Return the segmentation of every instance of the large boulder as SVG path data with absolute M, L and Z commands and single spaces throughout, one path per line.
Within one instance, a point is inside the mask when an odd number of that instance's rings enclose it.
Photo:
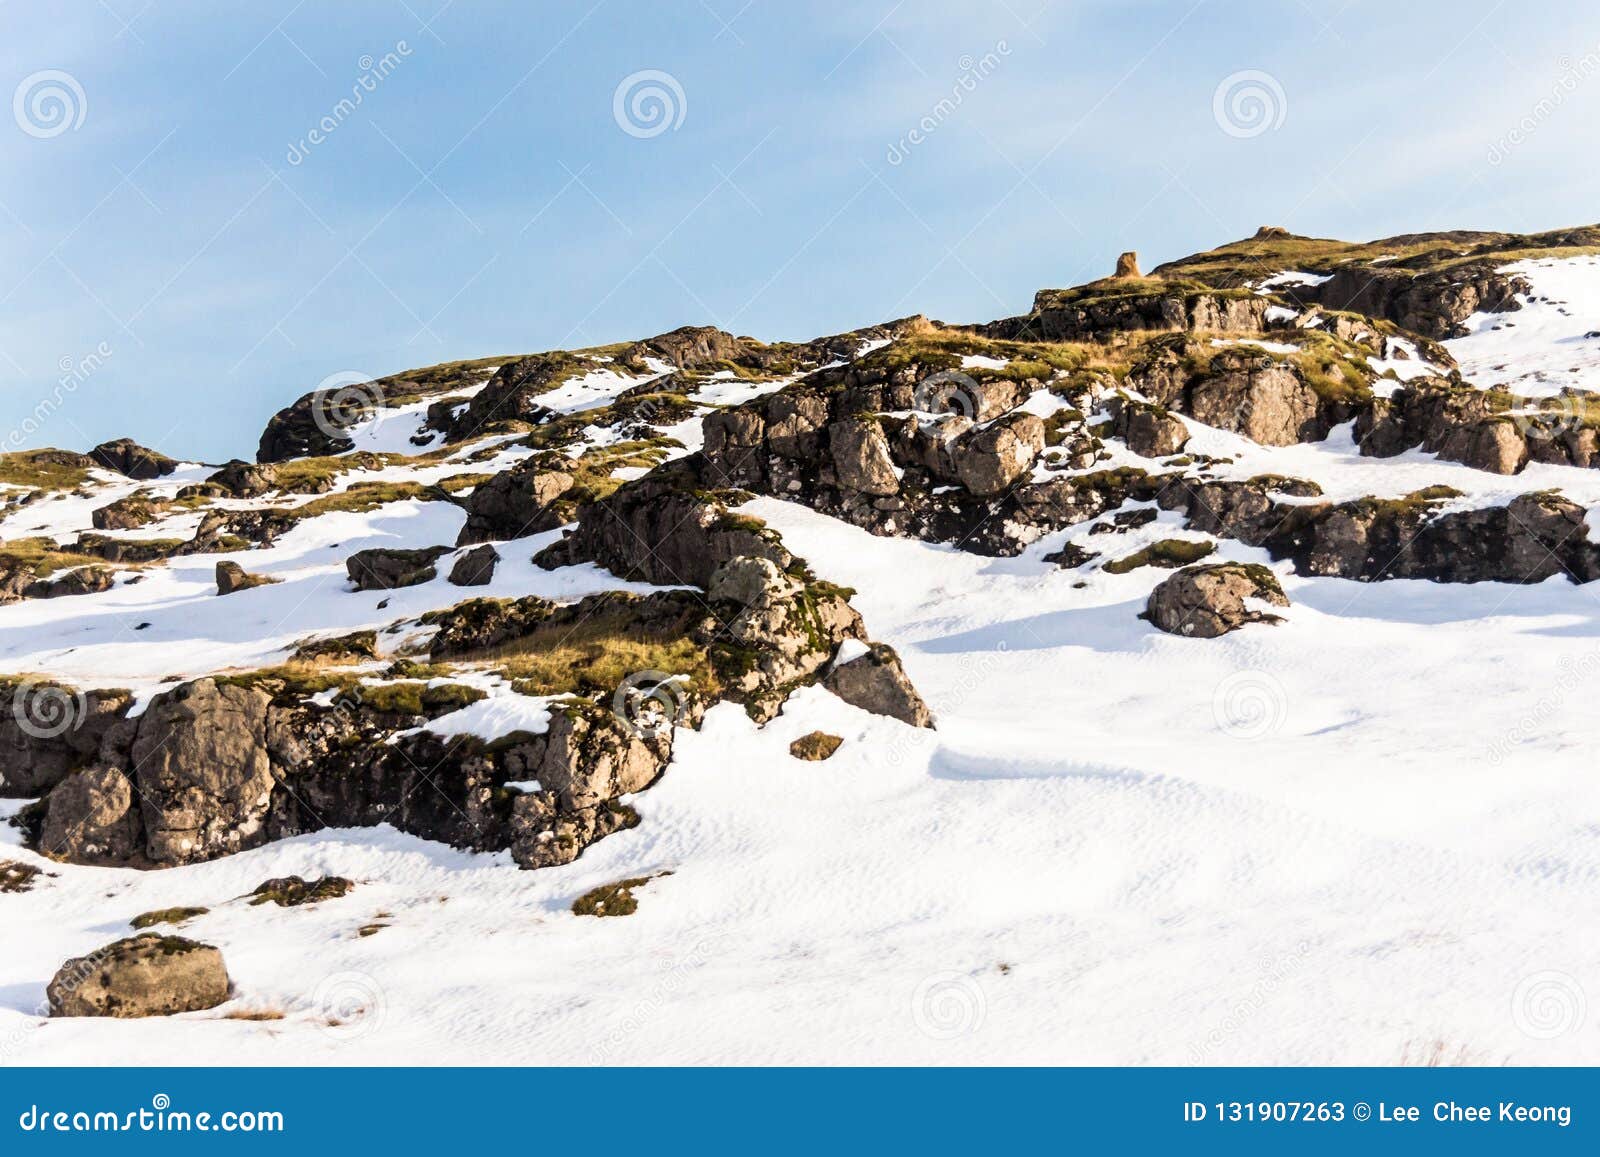
M 842 489 L 884 498 L 896 494 L 899 488 L 899 477 L 881 424 L 873 418 L 862 417 L 845 419 L 829 426 L 829 438 L 832 463 L 837 485 Z
M 562 511 L 554 504 L 572 489 L 575 481 L 571 474 L 552 468 L 541 460 L 529 459 L 501 472 L 476 487 L 462 502 L 468 516 L 457 540 L 457 546 L 522 537 L 555 528 L 563 522 Z
M 261 825 L 268 811 L 275 782 L 265 742 L 269 696 L 255 688 L 226 684 L 207 678 L 184 684 L 155 698 L 140 719 L 130 753 L 130 766 L 135 769 L 149 859 L 164 864 L 197 861 L 256 845 L 262 839 Z
M 1251 607 L 1246 600 L 1258 600 L 1272 605 L 1286 607 L 1289 603 L 1272 572 L 1266 567 L 1251 564 L 1222 563 L 1184 568 L 1160 584 L 1150 593 L 1145 613 L 1154 625 L 1165 632 L 1199 638 L 1214 638 L 1238 629 L 1248 623 L 1277 621 L 1277 617 Z
M 158 452 L 149 449 L 128 438 L 123 438 L 99 444 L 90 451 L 90 456 L 97 465 L 135 480 L 151 480 L 174 472 L 178 465 L 176 461 Z
M 426 583 L 437 577 L 436 561 L 452 550 L 447 545 L 419 549 L 373 548 L 358 552 L 346 559 L 347 575 L 357 591 L 397 589 Z
M 1038 417 L 1024 413 L 1015 413 L 978 428 L 954 442 L 949 451 L 956 478 L 973 494 L 980 497 L 997 497 L 1024 477 L 1043 448 L 1045 439 L 1044 425 Z
M 1213 374 L 1193 387 L 1188 412 L 1201 423 L 1244 435 L 1263 445 L 1282 446 L 1319 439 L 1328 432 L 1321 422 L 1318 396 L 1293 367 L 1267 356 L 1228 354 L 1213 360 Z
M 932 728 L 934 724 L 931 712 L 905 673 L 898 656 L 892 647 L 880 643 L 868 646 L 864 651 L 836 664 L 822 682 L 825 687 L 847 703 L 872 713 L 892 717 L 917 728 Z
M 47 796 L 43 821 L 38 840 L 39 852 L 68 862 L 122 864 L 139 857 L 141 828 L 132 785 L 124 772 L 107 766 L 94 766 L 67 775 Z
M 214 1008 L 230 998 L 230 982 L 219 949 L 177 936 L 148 932 L 111 943 L 87 956 L 67 960 L 47 986 L 47 997 L 52 1017 L 105 1016 L 124 1018 L 167 1015 Z
M 1124 402 L 1118 410 L 1115 423 L 1116 432 L 1122 436 L 1132 452 L 1143 456 L 1157 458 L 1178 454 L 1189 441 L 1189 430 L 1182 420 L 1171 414 L 1162 407 L 1130 402 Z

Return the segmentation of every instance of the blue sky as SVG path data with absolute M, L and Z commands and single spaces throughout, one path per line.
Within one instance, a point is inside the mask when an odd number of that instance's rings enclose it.
M 1109 272 L 1118 251 L 1139 249 L 1147 265 L 1245 235 L 1264 222 L 1351 239 L 1448 226 L 1532 230 L 1600 220 L 1591 171 L 1600 132 L 1600 13 L 1589 3 L 1158 0 L 853 3 L 363 0 L 335 5 L 272 0 L 232 7 L 175 0 L 0 0 L 0 95 L 14 98 L 0 125 L 0 431 L 1 445 L 82 447 L 124 433 L 186 458 L 250 457 L 266 417 L 332 373 L 382 374 L 445 360 L 598 344 L 702 322 L 770 339 L 802 339 L 916 312 L 955 322 L 1023 312 L 1037 287 L 1073 284 Z M 631 111 L 623 80 L 644 71 L 663 73 L 670 125 Z

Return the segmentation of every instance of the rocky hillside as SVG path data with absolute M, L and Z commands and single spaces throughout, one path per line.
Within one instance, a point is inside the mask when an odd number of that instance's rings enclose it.
M 1600 226 L 1533 236 L 1450 231 L 1348 245 L 1277 230 L 1143 272 L 1131 253 L 1106 280 L 1038 293 L 1026 314 L 964 326 L 911 317 L 801 344 L 773 344 L 700 326 L 604 347 L 459 361 L 305 394 L 270 418 L 252 462 L 184 463 L 124 439 L 87 451 L 21 451 L 0 459 L 0 791 L 9 800 L 19 872 L 178 870 L 352 829 L 395 831 L 525 869 L 560 869 L 601 846 L 671 848 L 680 837 L 643 801 L 710 758 L 705 722 L 739 712 L 752 736 L 853 711 L 876 719 L 844 737 L 816 729 L 792 739 L 797 761 L 910 760 L 937 778 L 946 743 L 1008 742 L 967 709 L 988 675 L 941 670 L 930 634 L 888 629 L 991 576 L 1032 574 L 1032 597 L 1069 601 L 976 649 L 1000 654 L 1117 637 L 1222 649 L 1201 639 L 1294 637 L 1301 589 L 1325 613 L 1324 581 L 1585 585 L 1600 577 L 1600 412 L 1588 408 L 1600 369 Z M 1010 694 L 1049 715 L 1062 688 L 1021 676 Z M 687 851 L 643 867 L 664 872 L 695 865 Z M 1103 758 L 1078 732 L 1071 759 Z M 613 905 L 649 874 L 587 907 Z

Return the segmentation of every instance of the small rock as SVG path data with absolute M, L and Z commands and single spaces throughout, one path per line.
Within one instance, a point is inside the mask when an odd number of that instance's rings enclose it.
M 500 556 L 492 545 L 484 544 L 461 555 L 454 564 L 448 576 L 449 583 L 458 586 L 479 586 L 490 584 Z
M 1129 251 L 1121 254 L 1117 260 L 1114 276 L 1118 278 L 1142 278 L 1137 252 Z
M 819 730 L 812 732 L 793 741 L 790 746 L 790 753 L 794 758 L 807 761 L 822 761 L 831 757 L 843 742 L 842 737 L 831 735 Z
M 217 1007 L 229 998 L 230 982 L 219 949 L 184 938 L 147 932 L 108 945 L 87 956 L 66 961 L 46 988 L 51 1016 L 89 1016 L 136 1017 L 168 1015 Z
M 215 572 L 219 595 L 226 595 L 240 591 L 281 582 L 282 580 L 268 576 L 252 574 L 246 571 L 237 563 L 230 561 L 223 561 L 216 564 Z

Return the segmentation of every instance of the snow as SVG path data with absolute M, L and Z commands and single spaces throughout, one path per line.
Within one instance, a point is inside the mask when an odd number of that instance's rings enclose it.
M 968 354 L 961 357 L 961 368 L 965 369 L 980 368 L 994 370 L 1001 370 L 1010 364 L 1009 359 L 992 357 L 979 354 Z
M 1558 260 L 1533 259 L 1504 266 L 1502 271 L 1524 275 L 1534 292 L 1519 297 L 1522 308 L 1508 313 L 1476 313 L 1467 320 L 1468 336 L 1444 343 L 1459 364 L 1463 378 L 1482 388 L 1505 387 L 1521 395 L 1540 397 L 1554 396 L 1566 388 L 1591 392 L 1600 389 L 1600 337 L 1585 336 L 1600 331 L 1600 258 L 1590 256 Z
M 17 830 L 0 825 L 4 855 L 47 870 L 31 891 L 6 897 L 7 949 L 0 957 L 0 1059 L 21 1064 L 484 1064 L 712 1063 L 1391 1064 L 1440 1044 L 1478 1064 L 1596 1064 L 1600 1051 L 1592 1024 L 1546 1033 L 1529 1005 L 1530 983 L 1578 1010 L 1600 985 L 1600 788 L 1593 773 L 1600 671 L 1595 590 L 1556 579 L 1533 586 L 1303 578 L 1239 542 L 1221 541 L 1211 559 L 1271 564 L 1291 601 L 1281 622 L 1206 641 L 1164 635 L 1138 617 L 1164 570 L 1106 574 L 1097 564 L 1163 538 L 1203 539 L 1169 511 L 1129 534 L 1093 534 L 1105 518 L 1047 535 L 1010 560 L 869 534 L 795 504 L 762 497 L 740 508 L 767 520 L 821 577 L 850 587 L 872 639 L 893 644 L 939 721 L 933 732 L 863 713 L 815 686 L 796 693 L 765 728 L 728 703 L 676 735 L 673 762 L 658 784 L 630 800 L 643 819 L 562 868 L 518 872 L 508 856 L 465 853 L 382 828 L 319 832 L 204 864 L 151 872 L 57 865 L 21 848 Z M 342 560 L 363 546 L 453 543 L 465 515 L 450 503 L 406 503 L 306 520 L 268 549 L 226 556 L 284 582 L 218 598 L 211 557 L 179 558 L 105 594 L 0 607 L 0 667 L 153 693 L 165 675 L 277 663 L 298 638 L 375 627 L 386 654 L 425 638 L 416 616 L 465 597 L 536 594 L 567 601 L 602 589 L 648 590 L 587 566 L 543 572 L 530 559 L 559 532 L 504 543 L 492 585 L 463 591 L 440 579 L 396 592 L 350 592 Z M 58 965 L 125 933 L 133 915 L 178 904 L 211 908 L 180 931 L 222 948 L 238 996 L 221 1010 L 144 1021 L 46 1020 L 37 1013 Z M 1316 480 L 1334 501 L 1450 484 L 1466 509 L 1553 487 L 1600 515 L 1600 471 L 1535 464 L 1514 478 L 1487 474 L 1416 451 L 1385 460 L 1360 456 L 1348 423 L 1320 443 L 1271 448 L 1191 422 L 1189 452 L 1227 458 L 1216 477 L 1280 474 Z M 1479 386 L 1590 366 L 1580 335 L 1600 297 L 1600 267 L 1584 259 L 1529 264 L 1537 300 L 1449 345 Z M 488 698 L 431 722 L 429 731 L 489 737 L 544 726 L 550 705 L 479 674 Z M 301 908 L 254 907 L 242 898 L 265 878 L 341 874 L 357 882 L 349 896 Z M 75 533 L 124 482 L 105 481 L 93 500 L 49 500 L 11 513 L 4 532 Z M 625 877 L 651 877 L 624 920 L 573 916 L 576 896 Z M 619 374 L 589 376 L 560 400 L 576 412 L 627 387 Z M 802 763 L 787 748 L 813 729 L 844 739 L 832 759 Z M 501 468 L 457 462 L 363 473 L 348 481 Z M 1042 561 L 1069 540 L 1104 557 L 1075 570 Z M 1149 464 L 1110 440 L 1111 464 Z M 280 1011 L 281 1020 L 229 1019 L 240 1010 Z
M 547 731 L 550 719 L 550 699 L 519 694 L 503 684 L 490 689 L 490 697 L 429 721 L 427 725 L 415 730 L 429 732 L 442 739 L 466 735 L 497 737 L 519 732 L 538 734 Z
M 1256 284 L 1257 292 L 1281 287 L 1294 286 L 1302 286 L 1313 287 L 1331 280 L 1331 275 L 1320 275 L 1302 271 L 1283 271 Z

